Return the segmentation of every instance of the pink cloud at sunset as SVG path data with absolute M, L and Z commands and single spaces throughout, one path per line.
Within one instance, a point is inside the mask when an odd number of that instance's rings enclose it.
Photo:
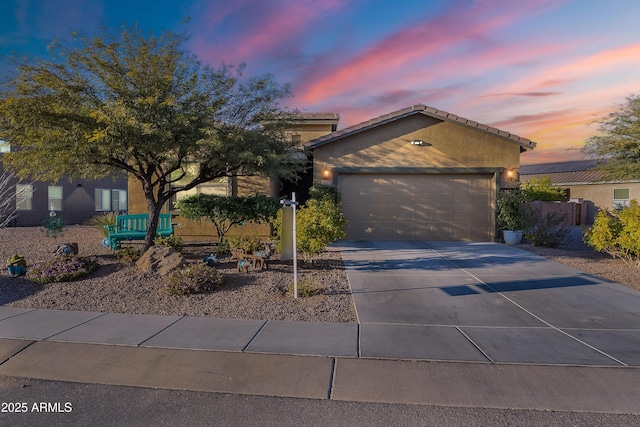
M 55 37 L 64 37 L 73 29 L 91 34 L 102 22 L 113 29 L 125 22 L 158 32 L 166 30 L 189 34 L 185 47 L 211 66 L 247 62 L 246 77 L 272 73 L 280 83 L 290 83 L 295 96 L 284 102 L 287 107 L 308 111 L 328 111 L 340 113 L 340 129 L 418 103 L 425 104 L 526 137 L 539 143 L 534 151 L 523 156 L 523 160 L 582 158 L 580 148 L 586 139 L 597 132 L 597 125 L 587 125 L 608 113 L 632 93 L 640 92 L 640 37 L 636 29 L 640 3 L 633 0 L 618 0 L 614 2 L 537 0 L 533 1 L 491 0 L 238 0 L 132 1 L 117 0 L 5 0 L 0 6 L 0 55 L 16 50 L 45 57 L 47 44 Z

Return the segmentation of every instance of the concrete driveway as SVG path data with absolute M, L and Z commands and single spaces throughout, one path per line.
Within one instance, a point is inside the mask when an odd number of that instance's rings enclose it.
M 351 286 L 360 324 L 359 352 L 362 357 L 369 357 L 516 363 L 621 366 L 640 366 L 640 292 L 618 285 L 520 249 L 493 243 L 378 241 L 342 241 L 340 246 Z

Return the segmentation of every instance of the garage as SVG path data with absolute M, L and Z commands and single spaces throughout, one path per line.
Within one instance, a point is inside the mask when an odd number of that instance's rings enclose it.
M 343 214 L 348 221 L 347 238 L 355 240 L 420 240 L 493 241 L 495 237 L 495 210 L 497 191 L 519 186 L 520 154 L 535 147 L 535 142 L 511 133 L 424 105 L 418 104 L 315 138 L 305 143 L 305 147 L 312 153 L 314 181 L 327 185 L 337 186 L 341 194 Z
M 432 173 L 400 174 L 341 173 L 337 177 L 338 186 L 342 195 L 344 215 L 348 221 L 347 238 L 357 240 L 437 240 L 492 241 L 494 236 L 494 208 L 496 181 L 495 174 L 488 173 L 484 174 L 449 173 L 437 174 Z

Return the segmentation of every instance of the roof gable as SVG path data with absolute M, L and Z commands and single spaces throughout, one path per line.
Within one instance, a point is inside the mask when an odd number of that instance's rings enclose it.
M 339 130 L 312 140 L 305 144 L 306 148 L 311 150 L 323 145 L 339 140 L 370 129 L 416 114 L 423 114 L 439 120 L 446 121 L 477 130 L 505 139 L 520 146 L 522 151 L 534 149 L 536 143 L 526 138 L 486 125 L 440 110 L 422 104 L 418 104 L 413 106 L 374 118 L 370 120 Z

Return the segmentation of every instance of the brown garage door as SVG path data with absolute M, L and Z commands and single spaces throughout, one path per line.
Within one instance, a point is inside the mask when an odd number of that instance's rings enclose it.
M 446 240 L 489 241 L 493 240 L 494 228 L 495 183 L 493 174 L 369 174 L 352 173 L 339 175 L 338 182 L 342 197 L 344 215 L 348 221 L 347 238 L 359 240 L 367 239 L 396 240 Z

